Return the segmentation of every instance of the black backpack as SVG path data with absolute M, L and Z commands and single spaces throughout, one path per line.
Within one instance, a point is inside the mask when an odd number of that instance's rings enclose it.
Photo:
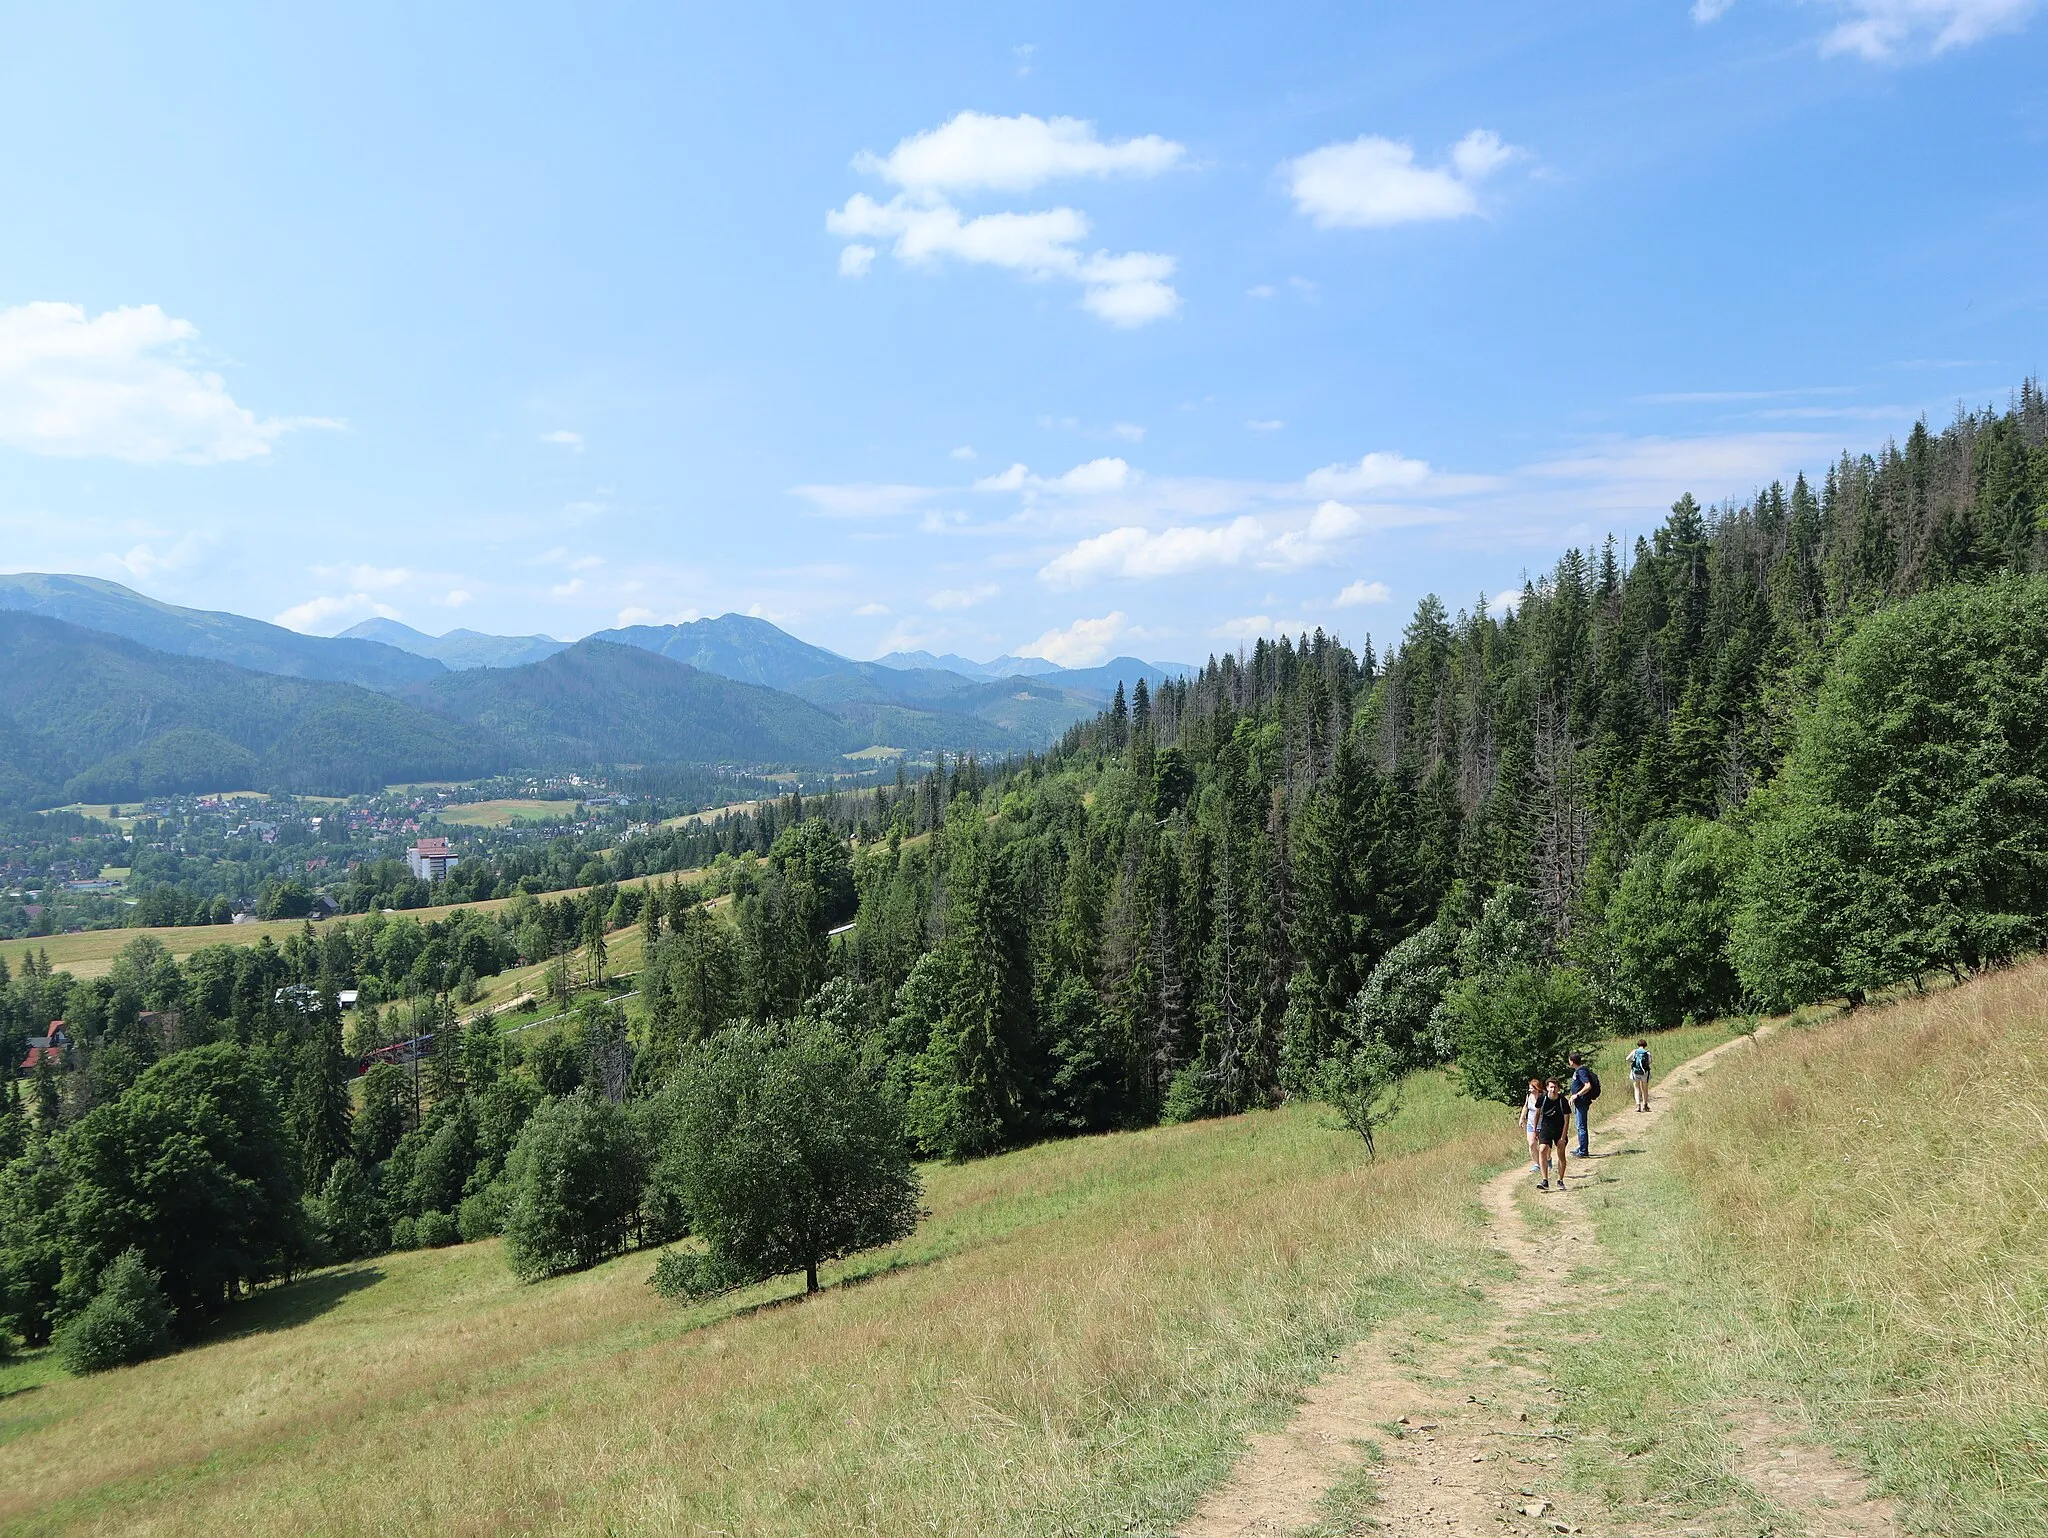
M 1589 1105 L 1600 1098 L 1602 1091 L 1601 1081 L 1596 1071 L 1589 1066 L 1585 1069 L 1590 1083 L 1590 1093 L 1585 1101 Z

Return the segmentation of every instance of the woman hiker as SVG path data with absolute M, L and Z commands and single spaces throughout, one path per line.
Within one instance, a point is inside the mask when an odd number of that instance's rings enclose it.
M 1537 1133 L 1538 1107 L 1542 1099 L 1543 1089 L 1540 1079 L 1532 1078 L 1528 1083 L 1527 1091 L 1518 1119 L 1525 1136 L 1525 1141 L 1531 1158 L 1530 1171 L 1534 1173 L 1539 1171 Z
M 1564 1191 L 1567 1162 L 1566 1143 L 1570 1121 L 1570 1104 L 1554 1077 L 1546 1082 L 1544 1094 L 1537 1107 L 1537 1131 L 1540 1180 L 1538 1190 L 1548 1190 L 1551 1182 L 1550 1165 L 1555 1158 L 1557 1188 Z

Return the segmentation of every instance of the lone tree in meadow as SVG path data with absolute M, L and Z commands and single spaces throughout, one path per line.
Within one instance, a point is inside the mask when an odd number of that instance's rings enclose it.
M 921 1183 L 906 1150 L 903 1110 L 899 1101 L 832 1026 L 801 1021 L 795 1025 L 729 1029 L 686 1053 L 674 1090 L 673 1130 L 664 1158 L 704 1252 L 668 1251 L 653 1281 L 666 1296 L 704 1296 L 800 1270 L 815 1293 L 821 1263 L 900 1239 L 913 1231 L 920 1216 Z

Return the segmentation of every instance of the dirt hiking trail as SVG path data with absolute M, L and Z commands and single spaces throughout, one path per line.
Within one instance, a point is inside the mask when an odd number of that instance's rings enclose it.
M 1631 1158 L 1671 1104 L 1723 1055 L 1750 1048 L 1748 1038 L 1734 1038 L 1683 1065 L 1655 1087 L 1649 1113 L 1635 1111 L 1624 1081 L 1596 1126 L 1595 1159 L 1571 1162 L 1570 1190 L 1539 1195 L 1558 1222 L 1538 1241 L 1518 1207 L 1516 1191 L 1533 1181 L 1524 1163 L 1486 1183 L 1482 1193 L 1488 1235 L 1514 1268 L 1512 1278 L 1488 1290 L 1484 1318 L 1450 1337 L 1382 1331 L 1348 1348 L 1280 1432 L 1256 1436 L 1231 1475 L 1178 1530 L 1179 1538 L 1266 1538 L 1327 1529 L 1323 1499 L 1334 1486 L 1369 1469 L 1376 1501 L 1352 1532 L 1441 1537 L 1575 1534 L 1598 1538 L 1690 1538 L 1712 1530 L 1652 1506 L 1614 1515 L 1589 1496 L 1566 1491 L 1553 1472 L 1569 1434 L 1550 1428 L 1558 1391 L 1515 1342 L 1517 1329 L 1561 1297 L 1573 1271 L 1602 1274 L 1600 1244 L 1579 1193 L 1601 1181 L 1630 1179 Z M 1890 1503 L 1869 1498 L 1862 1476 L 1759 1402 L 1728 1406 L 1739 1473 L 1779 1510 L 1772 1538 L 1898 1538 Z M 1620 1288 L 1595 1285 L 1592 1298 L 1618 1297 Z M 1583 1279 L 1573 1289 L 1574 1299 L 1589 1296 Z

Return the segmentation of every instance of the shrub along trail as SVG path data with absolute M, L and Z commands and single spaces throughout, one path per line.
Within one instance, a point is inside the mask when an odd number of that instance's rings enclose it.
M 1381 1331 L 1349 1348 L 1282 1430 L 1256 1437 L 1231 1477 L 1179 1529 L 1182 1538 L 1389 1532 L 1396 1534 L 1694 1534 L 1721 1530 L 1696 1524 L 1697 1513 L 1642 1503 L 1619 1513 L 1568 1485 L 1558 1466 L 1575 1433 L 1559 1419 L 1560 1389 L 1546 1369 L 1546 1353 L 1559 1347 L 1555 1310 L 1568 1300 L 1589 1306 L 1562 1350 L 1601 1350 L 1599 1315 L 1628 1305 L 1626 1290 L 1602 1278 L 1609 1269 L 1589 1211 L 1602 1189 L 1625 1181 L 1670 1105 L 1722 1057 L 1755 1049 L 1738 1037 L 1684 1064 L 1658 1086 L 1649 1113 L 1635 1112 L 1623 1082 L 1596 1123 L 1593 1160 L 1572 1160 L 1568 1192 L 1538 1192 L 1523 1164 L 1486 1182 L 1482 1194 L 1489 1237 L 1512 1265 L 1512 1275 L 1487 1290 L 1488 1310 L 1464 1329 Z M 1888 1504 L 1868 1499 L 1862 1476 L 1807 1439 L 1763 1402 L 1730 1406 L 1742 1468 L 1756 1495 L 1744 1507 L 1767 1512 L 1771 1534 L 1817 1538 L 1890 1538 L 1898 1532 Z

